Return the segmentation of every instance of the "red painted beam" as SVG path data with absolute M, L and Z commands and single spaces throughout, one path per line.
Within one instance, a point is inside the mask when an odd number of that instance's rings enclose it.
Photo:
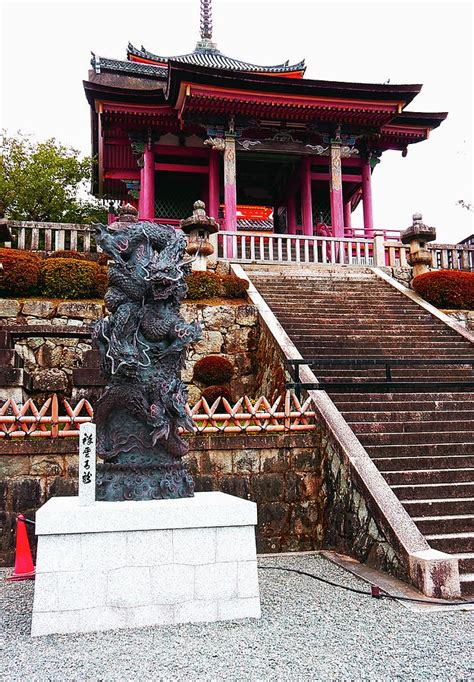
M 130 180 L 136 180 L 140 179 L 140 170 L 110 170 L 104 172 L 104 179 Z
M 343 174 L 342 177 L 343 182 L 362 182 L 362 175 L 358 174 Z M 311 180 L 316 180 L 329 181 L 329 173 L 311 172 Z
M 185 164 L 163 163 L 155 163 L 155 170 L 158 171 L 179 172 L 208 174 L 209 169 L 208 165 L 200 166 L 202 165 Z
M 154 150 L 156 154 L 163 155 L 175 156 L 192 157 L 201 157 L 205 158 L 209 157 L 210 150 L 206 148 L 192 147 L 174 146 L 154 144 Z

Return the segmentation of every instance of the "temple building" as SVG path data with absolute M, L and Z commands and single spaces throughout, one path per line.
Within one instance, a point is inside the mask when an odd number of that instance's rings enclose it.
M 176 224 L 191 213 L 194 200 L 203 199 L 210 215 L 220 220 L 223 230 L 260 230 L 303 235 L 324 234 L 335 237 L 352 236 L 351 215 L 361 200 L 363 205 L 364 236 L 371 237 L 376 226 L 373 215 L 371 177 L 385 150 L 397 150 L 406 155 L 409 145 L 422 141 L 446 118 L 447 113 L 420 113 L 405 109 L 420 91 L 421 85 L 372 84 L 304 79 L 305 63 L 259 66 L 223 55 L 212 40 L 211 0 L 201 0 L 201 37 L 192 53 L 167 58 L 129 44 L 125 61 L 93 55 L 88 80 L 83 83 L 91 109 L 92 151 L 98 160 L 93 186 L 94 194 L 114 200 L 135 202 L 143 219 Z

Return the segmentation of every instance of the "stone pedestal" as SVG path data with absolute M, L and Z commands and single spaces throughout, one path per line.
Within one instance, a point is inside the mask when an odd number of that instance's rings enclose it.
M 260 607 L 254 527 L 257 521 L 256 503 L 217 492 L 197 493 L 193 498 L 145 501 L 97 502 L 90 506 L 79 506 L 77 497 L 51 498 L 36 514 L 38 546 L 32 625 L 32 636 L 194 622 L 206 622 L 260 616 Z

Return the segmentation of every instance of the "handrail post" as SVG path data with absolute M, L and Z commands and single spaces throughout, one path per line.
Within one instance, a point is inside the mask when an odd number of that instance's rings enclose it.
M 377 267 L 382 267 L 386 265 L 385 252 L 385 247 L 384 243 L 385 239 L 383 231 L 375 231 L 373 240 L 374 246 L 374 251 L 373 255 L 374 259 L 374 265 Z

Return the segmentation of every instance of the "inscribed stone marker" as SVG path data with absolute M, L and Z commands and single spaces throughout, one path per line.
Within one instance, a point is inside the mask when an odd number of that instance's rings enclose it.
M 79 447 L 79 504 L 82 506 L 90 505 L 95 503 L 96 468 L 96 425 L 91 422 L 80 424 Z

